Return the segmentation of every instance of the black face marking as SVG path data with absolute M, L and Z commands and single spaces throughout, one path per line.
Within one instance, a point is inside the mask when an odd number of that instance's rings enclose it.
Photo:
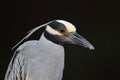
M 67 30 L 64 24 L 61 23 L 57 21 L 53 21 L 49 24 L 48 24 L 50 27 L 58 31 L 58 30 L 62 29 L 63 30 Z
M 65 44 L 64 37 L 64 36 L 55 35 L 48 33 L 50 32 L 45 31 L 44 34 L 44 35 L 46 38 L 47 39 L 50 41 L 54 42 L 54 43 L 62 45 Z
M 66 35 L 68 33 L 67 29 L 65 25 L 57 21 L 53 21 L 47 25 L 49 26 L 53 29 L 57 31 L 61 34 L 63 35 L 52 34 L 48 31 L 46 30 L 44 31 L 44 35 L 46 38 L 47 39 L 50 41 L 54 42 L 54 43 L 62 45 L 67 43 L 66 38 L 67 38 Z

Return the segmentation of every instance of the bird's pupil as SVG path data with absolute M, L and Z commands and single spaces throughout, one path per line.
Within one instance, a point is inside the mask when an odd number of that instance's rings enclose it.
M 60 30 L 60 33 L 64 33 L 65 31 L 64 30 Z

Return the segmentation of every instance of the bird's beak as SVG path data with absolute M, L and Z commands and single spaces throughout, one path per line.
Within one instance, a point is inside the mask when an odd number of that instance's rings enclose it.
M 90 50 L 94 50 L 94 48 L 91 43 L 90 45 L 90 42 L 89 42 L 84 38 L 82 36 L 75 32 L 70 32 L 72 33 L 67 34 L 67 38 L 68 36 L 69 38 L 71 41 L 70 40 L 71 44 L 77 44 L 90 49 Z

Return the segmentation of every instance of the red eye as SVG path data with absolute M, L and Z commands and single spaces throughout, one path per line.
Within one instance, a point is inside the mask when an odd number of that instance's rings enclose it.
M 65 33 L 65 30 L 61 29 L 58 31 L 63 34 Z

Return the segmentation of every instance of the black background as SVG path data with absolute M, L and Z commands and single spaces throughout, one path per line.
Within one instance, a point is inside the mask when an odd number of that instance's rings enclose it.
M 3 80 L 8 64 L 12 56 L 14 51 L 11 51 L 11 48 L 26 35 L 27 31 L 28 31 L 35 27 L 55 19 L 61 19 L 66 20 L 72 23 L 76 26 L 77 30 L 78 34 L 79 33 L 87 39 L 94 45 L 96 49 L 93 51 L 91 51 L 82 47 L 74 45 L 65 46 L 65 52 L 66 50 L 65 59 L 65 68 L 63 78 L 63 80 L 119 80 L 120 78 L 120 55 L 119 51 L 120 47 L 119 41 L 120 37 L 119 35 L 120 29 L 119 31 L 120 21 L 120 5 L 119 0 L 118 1 L 114 0 L 76 0 L 45 0 L 8 0 L 10 1 L 6 1 L 2 2 L 1 11 L 0 9 L 1 15 L 1 27 L 0 31 L 2 35 L 1 36 L 1 42 L 0 47 L 1 45 L 0 62 L 0 80 Z M 29 39 L 39 39 L 40 35 L 36 34 L 35 36 L 35 34 Z

